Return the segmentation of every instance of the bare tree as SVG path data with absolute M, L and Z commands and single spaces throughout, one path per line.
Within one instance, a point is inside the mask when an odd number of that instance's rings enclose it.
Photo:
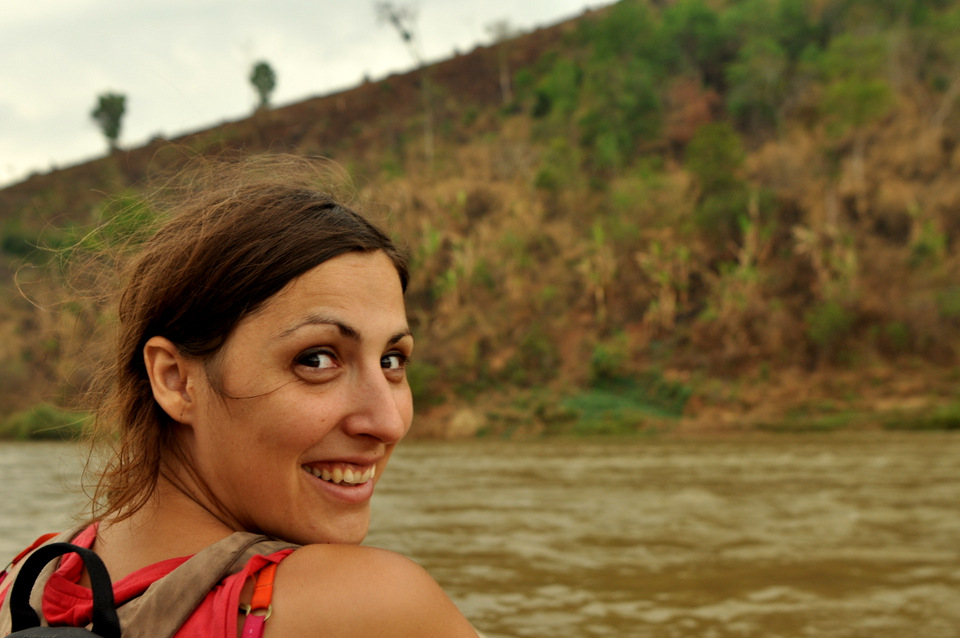
M 408 5 L 396 5 L 392 2 L 387 1 L 375 2 L 375 8 L 379 21 L 391 24 L 396 30 L 419 68 L 424 65 L 419 46 L 419 41 L 414 31 L 417 18 L 417 12 L 415 8 Z
M 433 130 L 433 108 L 429 75 L 420 48 L 420 42 L 415 30 L 417 15 L 416 9 L 408 5 L 401 5 L 388 1 L 375 2 L 375 9 L 379 21 L 388 23 L 394 27 L 420 71 L 421 85 L 421 96 L 423 104 L 424 122 L 424 150 L 428 166 L 432 168 L 434 153 Z
M 486 30 L 497 49 L 499 68 L 499 79 L 503 103 L 508 104 L 512 99 L 512 92 L 509 65 L 508 41 L 519 35 L 519 31 L 512 26 L 507 18 L 503 18 L 486 25 Z

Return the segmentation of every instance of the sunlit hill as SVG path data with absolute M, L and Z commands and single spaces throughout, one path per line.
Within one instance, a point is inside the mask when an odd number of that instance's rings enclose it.
M 409 375 L 418 407 L 415 436 L 518 436 L 959 427 L 960 233 L 960 1 L 881 3 L 865 0 L 622 1 L 606 9 L 351 90 L 253 113 L 250 118 L 133 149 L 121 148 L 98 160 L 32 177 L 0 192 L 0 423 L 5 433 L 60 432 L 89 384 L 110 320 L 109 311 L 92 291 L 91 255 L 155 214 L 139 198 L 156 176 L 197 155 L 280 151 L 331 158 L 352 175 L 361 203 L 387 215 L 387 226 L 410 246 L 414 273 L 407 304 L 418 347 Z

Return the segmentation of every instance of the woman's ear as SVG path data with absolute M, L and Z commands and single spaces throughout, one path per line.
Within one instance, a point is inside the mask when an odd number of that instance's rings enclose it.
M 189 423 L 192 419 L 192 414 L 195 403 L 196 380 L 199 367 L 198 363 L 182 356 L 175 344 L 163 337 L 156 336 L 149 339 L 144 346 L 143 355 L 146 369 L 151 385 L 154 398 L 164 411 L 174 420 L 183 423 Z

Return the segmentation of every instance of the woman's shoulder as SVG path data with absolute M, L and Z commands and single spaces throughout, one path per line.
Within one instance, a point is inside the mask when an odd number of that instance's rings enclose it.
M 477 634 L 436 582 L 425 570 L 409 559 L 390 551 L 364 546 L 342 545 L 309 545 L 295 551 L 283 560 L 277 572 L 271 620 L 266 625 L 266 636 L 356 635 L 393 637 L 414 636 L 426 638 L 433 636 L 474 638 Z

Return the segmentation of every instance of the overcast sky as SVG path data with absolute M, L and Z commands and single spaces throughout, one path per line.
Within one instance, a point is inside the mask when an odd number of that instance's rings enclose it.
M 128 96 L 120 141 L 121 147 L 137 146 L 157 135 L 171 137 L 249 115 L 258 100 L 248 78 L 254 62 L 266 59 L 278 76 L 272 103 L 280 106 L 354 86 L 367 76 L 374 80 L 413 67 L 411 56 L 392 27 L 377 20 L 374 0 L 5 0 L 0 2 L 0 186 L 25 178 L 32 171 L 44 172 L 100 156 L 106 151 L 105 139 L 90 116 L 99 94 L 112 90 Z M 393 4 L 413 8 L 423 55 L 427 60 L 440 60 L 490 42 L 487 26 L 505 18 L 513 27 L 527 31 L 579 15 L 585 8 L 610 4 L 613 0 L 402 0 Z

